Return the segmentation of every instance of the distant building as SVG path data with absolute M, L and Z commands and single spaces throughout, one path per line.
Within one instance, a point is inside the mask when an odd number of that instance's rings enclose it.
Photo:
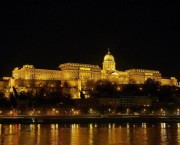
M 167 85 L 174 86 L 172 85 L 177 86 L 178 84 L 177 79 L 174 77 L 170 77 L 172 78 L 161 78 L 161 84 L 163 85 Z
M 23 65 L 23 67 L 21 68 L 16 67 L 12 72 L 12 77 L 15 79 L 30 80 L 61 80 L 61 71 L 57 70 L 53 70 L 41 69 L 37 69 L 33 67 L 35 66 L 31 65 Z
M 59 70 L 38 69 L 36 68 L 32 65 L 25 65 L 21 68 L 15 68 L 12 72 L 12 78 L 10 81 L 10 87 L 15 86 L 19 91 L 21 90 L 17 88 L 26 89 L 33 87 L 31 86 L 37 87 L 41 85 L 46 85 L 44 84 L 48 83 L 48 85 L 54 86 L 54 82 L 61 81 L 62 83 L 67 82 L 74 88 L 78 89 L 71 92 L 76 94 L 77 95 L 73 94 L 74 99 L 75 98 L 79 98 L 80 96 L 80 92 L 79 92 L 82 88 L 84 83 L 88 80 L 94 80 L 107 79 L 113 82 L 115 82 L 119 84 L 127 84 L 131 83 L 138 84 L 144 84 L 146 80 L 150 78 L 155 80 L 156 81 L 160 82 L 161 85 L 169 85 L 173 86 L 173 85 L 177 86 L 178 84 L 177 79 L 173 77 L 172 77 L 168 79 L 162 78 L 161 74 L 160 72 L 156 70 L 134 69 L 127 70 L 123 71 L 116 70 L 116 63 L 114 57 L 110 52 L 109 49 L 107 53 L 104 57 L 104 59 L 102 65 L 102 69 L 97 65 L 86 64 L 74 63 L 68 63 L 60 64 L 59 66 Z
M 127 84 L 131 83 L 140 84 L 144 84 L 147 79 L 150 78 L 160 82 L 161 80 L 161 75 L 159 71 L 152 70 L 136 69 L 132 69 L 124 71 L 120 71 L 116 70 L 116 65 L 114 57 L 111 55 L 109 51 L 107 51 L 109 52 L 105 55 L 103 63 L 103 68 L 101 72 L 101 78 L 104 79 L 109 79 L 116 82 L 120 84 Z

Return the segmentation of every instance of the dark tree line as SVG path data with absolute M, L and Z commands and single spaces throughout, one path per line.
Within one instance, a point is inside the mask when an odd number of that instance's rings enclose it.
M 108 81 L 109 80 L 90 81 L 87 82 L 86 89 L 89 93 L 91 97 L 102 98 L 117 98 L 123 96 L 131 95 L 136 96 L 150 96 L 148 97 L 154 96 L 158 97 L 161 101 L 167 100 L 171 98 L 172 100 L 173 96 L 173 93 L 177 93 L 180 89 L 178 87 L 172 86 L 161 86 L 160 83 L 152 79 L 147 79 L 147 81 L 143 84 L 132 84 L 134 83 L 119 85 L 117 83 Z
M 160 83 L 155 81 L 151 79 L 149 79 L 144 83 L 146 84 L 135 84 L 133 83 L 120 85 L 114 82 L 110 82 L 109 80 L 101 80 L 95 81 L 91 80 L 86 82 L 83 87 L 83 91 L 87 94 L 92 98 L 119 98 L 123 96 L 142 96 L 157 97 L 159 101 L 159 103 L 170 104 L 176 103 L 176 99 L 178 98 L 180 93 L 180 89 L 174 86 L 161 86 Z M 72 87 L 66 82 L 64 83 L 58 83 L 52 87 L 52 86 L 45 85 L 37 88 L 35 88 L 36 92 L 35 95 L 32 90 L 31 90 L 27 92 L 20 92 L 19 95 L 20 96 L 28 99 L 28 104 L 30 107 L 53 106 L 68 105 L 72 105 L 73 104 L 73 100 L 69 90 L 73 88 Z M 0 95 L 0 107 L 8 107 L 12 105 L 12 100 L 6 98 L 2 92 Z

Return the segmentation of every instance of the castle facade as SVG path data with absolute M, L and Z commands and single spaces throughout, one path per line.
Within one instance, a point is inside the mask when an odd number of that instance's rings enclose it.
M 109 52 L 109 49 L 107 53 L 104 57 L 102 65 L 102 69 L 97 65 L 88 64 L 72 63 L 68 63 L 60 64 L 59 66 L 59 70 L 38 69 L 36 68 L 32 65 L 25 65 L 21 68 L 15 68 L 12 72 L 12 77 L 10 80 L 10 87 L 15 86 L 18 90 L 19 91 L 23 89 L 31 88 L 32 84 L 32 82 L 34 82 L 34 86 L 38 87 L 38 86 L 47 84 L 47 82 L 52 86 L 56 85 L 57 81 L 66 82 L 68 82 L 71 86 L 80 90 L 82 89 L 83 84 L 89 80 L 93 80 L 95 81 L 105 79 L 109 80 L 118 84 L 127 84 L 131 83 L 138 84 L 144 84 L 146 80 L 150 78 L 154 80 L 159 82 L 161 85 L 165 85 L 176 86 L 178 85 L 177 79 L 173 77 L 167 79 L 163 78 L 162 79 L 161 73 L 157 70 L 135 69 L 131 69 L 123 71 L 116 70 L 116 64 L 114 56 Z M 79 91 L 74 91 L 73 97 L 78 99 L 79 95 Z

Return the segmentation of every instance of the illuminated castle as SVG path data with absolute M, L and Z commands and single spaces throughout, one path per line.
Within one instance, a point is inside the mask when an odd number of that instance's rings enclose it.
M 147 79 L 150 78 L 155 80 L 156 81 L 160 82 L 161 85 L 168 85 L 172 86 L 173 85 L 177 86 L 178 84 L 177 79 L 173 77 L 169 79 L 165 79 L 161 77 L 161 73 L 160 72 L 156 70 L 134 69 L 127 70 L 123 71 L 116 70 L 116 63 L 114 57 L 110 52 L 109 49 L 107 53 L 104 57 L 104 59 L 102 65 L 102 71 L 101 68 L 97 65 L 86 64 L 74 63 L 68 63 L 60 64 L 59 69 L 60 70 L 35 69 L 33 65 L 25 65 L 21 68 L 15 68 L 12 72 L 12 78 L 10 81 L 10 86 L 14 86 L 20 91 L 22 90 L 31 88 L 33 82 L 36 87 L 46 85 L 48 81 L 49 83 L 48 85 L 54 86 L 56 81 L 67 82 L 74 88 L 77 88 L 77 90 L 74 90 L 73 97 L 75 98 L 79 98 L 79 91 L 76 91 L 82 89 L 84 83 L 88 80 L 94 80 L 94 81 L 102 79 L 107 79 L 118 84 L 127 84 L 131 83 L 138 84 L 144 84 Z

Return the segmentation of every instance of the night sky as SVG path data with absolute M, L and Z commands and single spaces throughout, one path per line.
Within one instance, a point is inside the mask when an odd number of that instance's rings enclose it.
M 159 70 L 164 77 L 174 76 L 180 79 L 179 53 L 180 51 L 179 46 L 179 24 L 178 5 L 173 5 L 168 3 L 168 0 L 165 0 L 161 3 L 146 1 L 140 1 L 130 0 L 115 2 L 102 2 L 98 0 L 94 1 L 79 1 L 61 0 L 57 2 L 53 1 L 38 1 L 26 0 L 26 2 L 20 3 L 16 1 L 0 1 L 0 55 L 0 77 L 5 76 L 11 76 L 11 73 L 14 67 L 20 67 L 24 64 L 33 64 L 35 68 L 50 69 L 57 69 L 59 64 L 68 62 L 94 64 L 102 66 L 103 57 L 107 52 L 107 48 L 110 48 L 111 53 L 114 55 L 117 69 L 121 71 L 134 68 Z

